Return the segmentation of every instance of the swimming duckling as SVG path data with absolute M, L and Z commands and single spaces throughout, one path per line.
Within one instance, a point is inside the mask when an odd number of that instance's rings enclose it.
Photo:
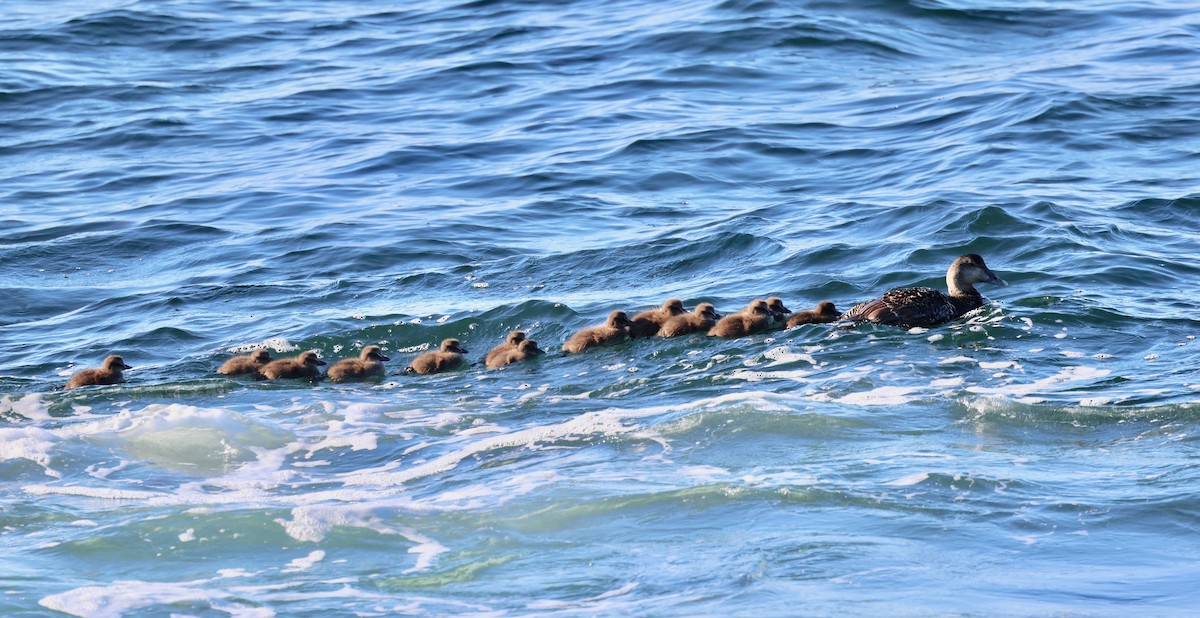
M 404 371 L 404 373 L 428 374 L 442 372 L 454 369 L 462 365 L 465 359 L 464 354 L 468 352 L 465 348 L 461 347 L 460 340 L 453 338 L 444 339 L 439 350 L 425 352 L 416 357 Z
M 319 367 L 327 364 L 321 360 L 314 351 L 306 351 L 296 357 L 271 361 L 262 367 L 261 374 L 267 379 L 273 380 L 280 379 L 306 379 L 312 381 L 320 380 L 321 375 Z
M 656 335 L 663 324 L 670 318 L 687 313 L 681 300 L 677 298 L 671 298 L 660 307 L 640 312 L 634 315 L 631 319 L 630 336 L 635 337 L 648 337 Z
M 512 331 L 507 335 L 506 340 L 489 351 L 485 357 L 485 364 L 488 368 L 493 367 L 493 359 L 505 357 L 504 356 L 509 352 L 515 349 L 524 340 L 526 335 L 523 331 Z
M 216 372 L 230 376 L 247 374 L 262 378 L 261 369 L 268 363 L 272 361 L 268 350 L 264 349 L 258 349 L 247 355 L 236 356 L 229 359 L 218 368 Z
M 721 317 L 711 303 L 699 303 L 693 312 L 675 316 L 667 320 L 658 331 L 658 337 L 674 337 L 699 332 L 705 332 L 711 329 Z
M 726 338 L 734 338 L 754 333 L 768 328 L 772 323 L 774 318 L 767 301 L 760 299 L 755 299 L 745 309 L 725 317 L 719 321 L 709 330 L 708 335 Z
M 789 328 L 803 324 L 818 323 L 830 323 L 838 320 L 840 315 L 833 302 L 827 301 L 823 301 L 817 304 L 816 309 L 796 312 L 788 319 L 787 324 Z
M 524 339 L 515 348 L 507 350 L 503 354 L 487 359 L 486 364 L 488 368 L 497 368 L 506 365 L 535 358 L 536 356 L 546 353 L 538 347 L 535 340 Z
M 81 370 L 72 376 L 65 388 L 71 389 L 83 386 L 96 385 L 111 385 L 125 382 L 122 371 L 133 368 L 125 364 L 121 356 L 111 355 L 105 359 L 101 368 L 92 368 Z
M 946 279 L 949 294 L 925 287 L 893 289 L 878 298 L 857 305 L 843 315 L 842 319 L 871 322 L 908 327 L 932 327 L 957 318 L 983 305 L 983 298 L 973 284 L 984 283 L 1004 286 L 1008 284 L 988 268 L 981 257 L 975 253 L 957 257 L 948 269 Z
M 769 310 L 771 313 L 774 322 L 785 322 L 784 316 L 791 313 L 790 309 L 783 305 L 783 300 L 779 297 L 769 297 L 767 300 Z
M 383 361 L 390 361 L 389 357 L 383 354 L 381 347 L 377 345 L 369 345 L 363 348 L 358 358 L 344 358 L 333 364 L 327 371 L 327 377 L 334 382 L 340 382 L 365 379 L 375 376 L 382 376 L 384 372 Z
M 627 315 L 624 311 L 613 311 L 604 325 L 589 327 L 581 330 L 572 335 L 562 347 L 567 353 L 578 353 L 592 347 L 616 343 L 623 341 L 632 324 Z

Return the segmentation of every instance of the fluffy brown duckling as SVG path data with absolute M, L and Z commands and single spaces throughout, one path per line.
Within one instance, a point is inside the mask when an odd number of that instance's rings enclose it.
M 111 385 L 125 382 L 123 375 L 123 370 L 132 369 L 132 367 L 124 363 L 122 357 L 115 355 L 110 355 L 104 361 L 102 367 L 85 369 L 74 374 L 64 388 L 70 389 L 84 386 L 97 385 Z
M 699 332 L 707 332 L 722 318 L 711 303 L 700 303 L 693 312 L 675 316 L 667 320 L 658 331 L 658 337 L 674 337 Z
M 774 322 L 785 322 L 785 315 L 792 313 L 783 303 L 782 298 L 773 296 L 767 299 L 768 308 L 772 315 Z
M 503 354 L 487 359 L 486 364 L 488 368 L 495 368 L 514 363 L 532 359 L 539 355 L 544 354 L 544 350 L 540 349 L 535 340 L 524 339 L 514 348 L 507 350 Z
M 226 375 L 252 375 L 262 378 L 261 371 L 264 366 L 272 361 L 268 350 L 264 349 L 258 349 L 247 355 L 236 356 L 229 359 L 218 368 L 216 372 Z
M 767 301 L 760 299 L 755 299 L 745 309 L 720 319 L 708 332 L 708 336 L 716 336 L 726 338 L 734 338 L 747 335 L 767 329 L 772 323 L 774 318 Z
M 640 312 L 634 315 L 631 319 L 632 325 L 629 330 L 631 337 L 650 337 L 656 335 L 661 327 L 668 319 L 687 313 L 681 300 L 677 298 L 671 298 L 660 307 Z
M 982 257 L 976 254 L 968 254 L 957 257 L 949 268 L 946 275 L 948 294 L 931 288 L 922 287 L 893 289 L 878 298 L 854 306 L 841 318 L 856 321 L 864 321 L 908 327 L 932 327 L 957 318 L 981 306 L 984 300 L 973 284 L 984 283 L 1004 286 L 1008 284 L 987 267 Z
M 802 324 L 819 323 L 829 323 L 839 320 L 840 314 L 831 301 L 823 301 L 818 303 L 815 309 L 796 312 L 787 320 L 787 327 L 794 327 Z
M 502 358 L 509 352 L 515 349 L 524 340 L 526 335 L 523 331 L 512 331 L 507 336 L 504 342 L 501 343 L 488 352 L 485 358 L 485 364 L 488 368 L 493 367 L 493 359 Z
M 339 382 L 361 380 L 384 375 L 384 369 L 383 362 L 391 359 L 385 355 L 379 345 L 369 345 L 363 348 L 358 358 L 348 358 L 342 359 L 333 364 L 327 371 L 327 377 L 334 382 Z
M 572 335 L 562 347 L 567 353 L 578 353 L 592 347 L 612 344 L 623 341 L 632 324 L 627 315 L 624 311 L 612 311 L 604 325 L 589 327 L 581 330 Z
M 271 361 L 262 367 L 261 374 L 267 379 L 273 380 L 280 379 L 306 379 L 312 381 L 320 380 L 321 375 L 320 366 L 325 366 L 326 362 L 321 360 L 314 351 L 306 351 L 296 357 Z
M 469 351 L 462 347 L 459 340 L 454 338 L 443 339 L 439 350 L 428 351 L 419 355 L 405 368 L 404 373 L 427 374 L 442 372 L 454 369 L 464 364 L 465 359 L 464 354 Z

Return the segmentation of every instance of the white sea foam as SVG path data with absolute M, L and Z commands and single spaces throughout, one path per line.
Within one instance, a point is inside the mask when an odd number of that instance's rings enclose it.
M 807 353 L 800 353 L 792 352 L 788 346 L 777 346 L 766 351 L 762 355 L 773 362 L 769 365 L 775 365 L 801 361 L 814 365 L 818 364 L 814 357 Z
M 883 485 L 892 486 L 896 486 L 900 487 L 916 485 L 923 482 L 929 478 L 929 473 L 914 473 L 886 483 Z
M 260 342 L 250 343 L 235 346 L 227 349 L 228 353 L 239 354 L 243 354 L 251 352 L 255 350 L 265 348 L 281 354 L 297 351 L 301 348 L 289 342 L 286 338 L 279 337 L 266 339 Z
M 1057 387 L 1065 384 L 1100 379 L 1110 374 L 1111 370 L 1080 366 L 1064 367 L 1054 375 L 1025 384 L 1013 383 L 998 387 L 971 386 L 966 389 L 974 393 L 998 395 L 1019 396 L 1025 396 L 1052 391 Z
M 57 478 L 62 478 L 62 473 L 50 467 L 52 459 L 51 453 L 62 438 L 52 431 L 36 427 L 18 427 L 14 428 L 0 428 L 0 461 L 19 459 L 26 459 L 41 466 L 46 475 Z
M 48 404 L 45 402 L 41 393 L 29 393 L 15 400 L 9 395 L 0 396 L 0 417 L 10 413 L 16 414 L 30 420 L 47 420 L 51 418 L 48 408 Z
M 884 386 L 868 391 L 852 393 L 833 400 L 840 403 L 866 406 L 873 405 L 898 405 L 910 402 L 917 399 L 909 395 L 920 390 L 920 387 Z
M 996 361 L 990 362 L 980 361 L 978 364 L 980 368 L 987 370 L 1005 369 L 1006 368 L 1023 369 L 1019 363 L 1009 360 L 1011 361 Z
M 322 550 L 314 550 L 304 557 L 294 559 L 287 564 L 281 571 L 283 573 L 296 573 L 306 571 L 310 569 L 317 563 L 323 560 L 326 556 L 326 552 Z

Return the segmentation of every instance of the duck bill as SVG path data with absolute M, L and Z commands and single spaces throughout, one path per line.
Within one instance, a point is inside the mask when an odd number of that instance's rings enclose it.
M 379 360 L 382 361 L 391 361 L 390 357 L 383 355 L 379 355 Z
M 135 368 L 126 364 L 122 364 L 121 367 L 124 370 L 131 370 Z
M 1006 281 L 1000 277 L 994 272 L 990 270 L 987 271 L 990 277 L 987 283 L 988 283 L 1003 287 L 1008 285 Z

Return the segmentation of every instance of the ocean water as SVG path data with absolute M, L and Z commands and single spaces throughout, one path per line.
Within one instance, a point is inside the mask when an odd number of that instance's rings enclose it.
M 388 2 L 217 0 L 10 0 L 0 25 L 0 376 L 0 616 L 785 615 L 1193 615 L 1200 603 L 1200 321 L 1200 14 L 1190 2 L 922 0 L 473 1 Z M 932 329 L 809 325 L 737 339 L 638 340 L 577 355 L 422 377 L 400 373 L 410 357 L 457 336 L 475 361 L 516 328 L 555 352 L 568 335 L 618 309 L 647 309 L 672 296 L 732 312 L 756 297 L 779 294 L 794 311 L 830 299 L 843 309 L 897 285 L 941 286 L 949 262 L 979 252 L 1010 286 L 981 288 L 990 303 L 962 320 Z M 361 384 L 266 383 L 220 377 L 213 370 L 233 353 L 267 345 L 279 356 L 313 348 L 332 361 L 373 342 L 393 357 L 384 379 Z M 127 384 L 62 391 L 68 376 L 116 352 L 132 365 Z

